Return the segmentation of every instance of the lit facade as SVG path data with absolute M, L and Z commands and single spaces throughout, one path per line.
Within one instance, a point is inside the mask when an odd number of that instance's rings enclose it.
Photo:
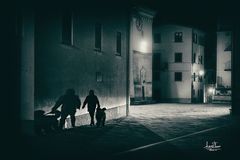
M 153 52 L 153 95 L 154 99 L 159 101 L 166 102 L 180 102 L 184 103 L 199 102 L 203 102 L 204 90 L 204 43 L 205 35 L 203 32 L 196 29 L 182 26 L 174 25 L 161 25 L 155 27 L 153 33 L 154 33 Z
M 147 101 L 152 99 L 152 24 L 154 15 L 154 11 L 141 8 L 134 8 L 132 11 L 130 21 L 130 46 L 129 50 L 130 58 L 130 75 L 130 94 L 131 102 L 142 101 Z
M 127 96 L 128 94 L 127 84 L 128 80 L 128 74 L 127 67 L 129 47 L 129 5 L 122 3 L 107 3 L 108 7 L 102 2 L 96 2 L 96 4 L 86 3 L 81 6 L 61 6 L 61 9 L 47 7 L 41 10 L 31 11 L 23 10 L 19 25 L 21 46 L 21 110 L 22 120 L 30 122 L 34 121 L 34 110 L 42 110 L 49 112 L 58 98 L 65 93 L 66 89 L 71 88 L 75 89 L 76 93 L 83 102 L 90 89 L 94 90 L 99 99 L 101 106 L 107 108 L 107 119 L 115 118 L 126 115 L 129 100 Z M 76 111 L 76 125 L 89 124 L 88 119 L 87 108 Z
M 231 101 L 231 71 L 232 66 L 231 68 L 232 45 L 232 32 L 230 31 L 223 30 L 217 32 L 217 67 L 216 88 L 214 97 L 214 101 Z

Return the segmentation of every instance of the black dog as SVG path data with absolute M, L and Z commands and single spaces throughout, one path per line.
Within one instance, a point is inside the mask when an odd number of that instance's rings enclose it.
M 35 125 L 35 130 L 37 134 L 44 135 L 55 132 L 56 131 L 59 129 L 58 124 L 58 118 L 60 117 L 61 113 L 60 111 L 51 112 L 46 114 L 45 113 L 43 110 L 38 110 L 34 112 L 35 121 L 34 119 Z
M 106 108 L 102 108 L 102 110 L 99 106 L 97 109 L 96 116 L 97 124 L 96 122 L 97 127 L 103 126 L 102 127 L 105 125 L 106 116 L 106 113 L 105 112 Z

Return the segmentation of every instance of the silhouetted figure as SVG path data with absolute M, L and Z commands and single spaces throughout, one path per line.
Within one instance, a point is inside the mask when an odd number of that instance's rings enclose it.
M 83 104 L 82 108 L 85 108 L 85 105 L 88 104 L 88 111 L 90 115 L 91 119 L 91 123 L 90 124 L 91 126 L 94 125 L 94 115 L 96 107 L 97 104 L 100 109 L 100 106 L 99 101 L 96 95 L 94 95 L 94 91 L 92 89 L 91 91 L 90 89 L 89 94 L 86 98 Z
M 35 129 L 36 133 L 42 135 L 46 135 L 46 134 L 54 132 L 58 130 L 58 118 L 60 117 L 61 113 L 60 111 L 56 111 L 53 113 L 46 113 L 42 110 L 38 110 L 34 112 L 34 116 L 35 120 L 34 119 L 35 125 Z
M 102 109 L 99 107 L 98 107 L 96 112 L 96 116 L 97 124 L 96 122 L 97 127 L 103 126 L 102 127 L 105 125 L 106 116 L 106 113 L 105 112 L 106 108 L 102 108 Z
M 64 123 L 65 125 L 65 120 L 68 115 L 70 115 L 72 127 L 75 127 L 75 117 L 76 109 L 80 109 L 81 103 L 81 102 L 78 96 L 76 94 L 75 96 L 75 91 L 72 89 L 67 89 L 65 95 L 61 96 L 57 101 L 53 108 L 52 107 L 52 112 L 55 112 L 59 106 L 62 106 L 61 109 L 60 129 L 63 129 Z

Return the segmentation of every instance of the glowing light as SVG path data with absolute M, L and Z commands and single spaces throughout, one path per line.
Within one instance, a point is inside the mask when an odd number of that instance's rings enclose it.
M 213 94 L 215 90 L 213 87 L 209 87 L 211 88 L 208 88 L 208 92 L 211 94 Z
M 204 75 L 204 71 L 202 70 L 200 70 L 199 73 L 200 76 Z
M 140 42 L 140 51 L 143 52 L 147 52 L 147 42 L 143 40 Z

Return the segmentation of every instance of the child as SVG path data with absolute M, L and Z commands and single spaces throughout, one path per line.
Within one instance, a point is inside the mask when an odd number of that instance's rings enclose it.
M 106 108 L 102 108 L 102 110 L 99 106 L 97 109 L 96 116 L 97 124 L 96 122 L 97 127 L 103 126 L 102 127 L 105 125 L 106 116 L 106 113 L 105 112 Z

